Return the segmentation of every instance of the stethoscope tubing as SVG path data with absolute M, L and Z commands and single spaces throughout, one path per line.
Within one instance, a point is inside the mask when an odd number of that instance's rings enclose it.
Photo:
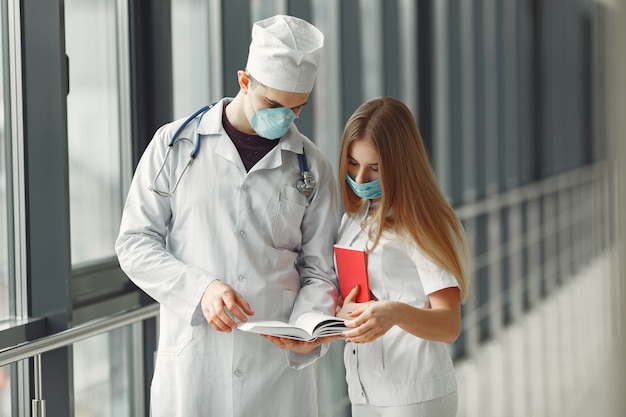
M 163 161 L 153 180 L 152 184 L 148 188 L 150 190 L 163 197 L 171 197 L 174 193 L 183 175 L 198 155 L 200 147 L 201 137 L 198 128 L 204 114 L 216 104 L 212 103 L 199 109 L 187 118 L 177 129 L 173 135 L 168 145 L 168 148 Z M 168 157 L 171 151 L 178 140 L 183 129 L 196 118 L 198 118 L 196 125 L 196 138 L 189 160 L 176 181 L 174 187 L 171 191 L 163 191 L 158 189 L 156 185 L 157 180 L 165 166 Z M 296 185 L 299 191 L 307 196 L 311 195 L 316 186 L 316 182 L 313 176 L 309 171 L 305 153 L 303 148 L 302 154 L 298 154 L 299 165 L 302 178 L 298 180 Z M 185 137 L 184 140 L 190 140 Z
M 198 110 L 186 119 L 179 127 L 175 132 L 168 146 L 172 148 L 176 142 L 182 130 L 193 120 L 197 117 L 200 116 L 197 124 L 199 125 L 203 115 L 211 108 L 212 108 L 215 103 L 205 106 Z M 194 146 L 190 155 L 191 159 L 195 159 L 198 154 L 200 146 L 201 139 L 201 135 L 197 131 L 196 143 L 195 141 Z

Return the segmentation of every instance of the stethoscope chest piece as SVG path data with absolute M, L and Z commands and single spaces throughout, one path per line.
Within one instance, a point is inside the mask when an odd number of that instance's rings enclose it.
M 308 197 L 313 193 L 317 184 L 313 174 L 309 171 L 305 153 L 303 148 L 302 154 L 298 154 L 299 165 L 300 167 L 301 177 L 296 183 L 296 188 L 304 195 Z
M 308 197 L 312 194 L 316 186 L 316 181 L 311 172 L 307 171 L 302 171 L 302 178 L 299 179 L 296 184 L 296 188 L 303 194 Z

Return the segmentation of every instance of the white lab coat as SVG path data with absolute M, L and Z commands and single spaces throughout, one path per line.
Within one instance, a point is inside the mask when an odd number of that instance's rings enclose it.
M 198 156 L 184 174 L 173 197 L 162 197 L 148 190 L 164 158 L 170 138 L 183 120 L 174 121 L 158 130 L 139 163 L 127 198 L 116 248 L 121 267 L 135 283 L 160 304 L 159 345 L 151 391 L 152 417 L 239 416 L 317 416 L 314 370 L 310 365 L 327 350 L 327 345 L 308 356 L 281 350 L 260 336 L 236 330 L 230 333 L 217 332 L 210 327 L 202 315 L 199 304 L 205 288 L 215 279 L 223 280 L 245 297 L 255 312 L 254 320 L 292 320 L 305 311 L 315 310 L 334 315 L 337 293 L 332 258 L 332 248 L 338 228 L 336 187 L 331 164 L 316 146 L 293 126 L 276 147 L 247 173 L 234 145 L 222 128 L 223 100 L 204 115 L 198 130 L 203 136 Z M 196 134 L 195 120 L 183 130 L 180 137 L 191 139 L 175 145 L 156 183 L 159 190 L 171 190 L 187 162 Z M 308 165 L 318 184 L 315 193 L 308 199 L 294 187 L 300 176 L 297 156 L 305 146 Z

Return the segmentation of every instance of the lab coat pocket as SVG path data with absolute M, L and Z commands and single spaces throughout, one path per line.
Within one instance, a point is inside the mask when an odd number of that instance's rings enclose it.
M 193 327 L 178 320 L 173 320 L 166 315 L 162 315 L 160 319 L 161 319 L 160 333 L 158 351 L 159 355 L 176 356 L 180 354 L 190 342 L 192 339 L 193 331 Z
M 306 208 L 309 204 L 307 198 L 295 188 L 290 186 L 284 186 L 280 194 L 280 199 L 276 216 L 274 220 L 272 229 L 274 244 L 276 248 L 292 250 L 293 251 L 300 249 L 302 236 L 301 229 L 301 224 Z

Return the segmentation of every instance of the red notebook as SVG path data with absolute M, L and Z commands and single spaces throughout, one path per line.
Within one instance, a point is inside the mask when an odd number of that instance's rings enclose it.
M 367 265 L 367 253 L 363 250 L 338 245 L 334 245 L 335 257 L 335 265 L 342 297 L 346 297 L 357 283 L 360 288 L 356 301 L 360 303 L 370 301 L 370 291 L 368 282 Z

